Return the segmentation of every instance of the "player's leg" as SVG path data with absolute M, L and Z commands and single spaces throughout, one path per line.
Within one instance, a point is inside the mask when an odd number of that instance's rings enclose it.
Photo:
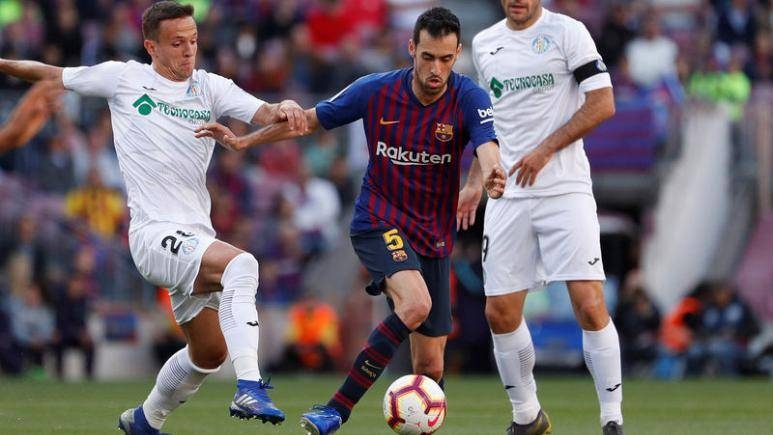
M 512 421 L 507 431 L 514 434 L 525 433 L 547 434 L 551 429 L 550 423 L 538 400 L 536 383 L 533 374 L 535 362 L 535 353 L 530 333 L 522 313 L 528 289 L 534 287 L 537 281 L 538 252 L 536 239 L 531 230 L 530 207 L 531 199 L 500 199 L 487 203 L 484 221 L 484 236 L 482 254 L 485 279 L 484 288 L 487 297 L 485 313 L 491 330 L 495 359 L 503 386 L 512 406 Z
M 191 320 L 181 325 L 185 335 L 188 345 L 178 351 L 169 358 L 158 373 L 154 387 L 142 406 L 142 417 L 136 415 L 135 419 L 140 419 L 144 417 L 151 427 L 155 429 L 160 429 L 171 412 L 187 401 L 192 395 L 196 393 L 208 374 L 216 372 L 227 356 L 226 346 L 219 328 L 217 310 L 205 308 Z
M 332 433 L 348 420 L 352 409 L 370 387 L 378 378 L 391 360 L 401 343 L 407 339 L 412 330 L 418 327 L 426 318 L 431 308 L 431 300 L 425 283 L 419 270 L 421 266 L 417 255 L 405 241 L 405 236 L 396 229 L 383 232 L 374 232 L 352 236 L 352 243 L 360 259 L 373 277 L 373 282 L 366 290 L 373 295 L 379 295 L 383 290 L 395 310 L 373 329 L 363 349 L 357 356 L 343 383 L 326 405 L 316 406 L 302 415 L 301 426 L 313 435 Z
M 414 374 L 422 374 L 432 378 L 444 389 L 444 353 L 448 335 L 452 329 L 452 322 L 450 292 L 450 258 L 430 258 L 421 256 L 422 275 L 431 300 L 431 309 L 427 317 L 410 336 L 412 366 Z
M 425 320 L 431 308 L 431 302 L 422 277 L 418 270 L 407 270 L 398 272 L 385 280 L 385 292 L 393 302 L 395 310 L 373 329 L 363 349 L 356 358 L 343 384 L 327 404 L 341 413 L 342 422 L 346 422 L 351 414 L 351 410 L 383 372 L 402 342 Z
M 542 260 L 548 281 L 566 281 L 576 318 L 583 331 L 583 347 L 586 364 L 593 377 L 601 406 L 601 424 L 606 425 L 610 420 L 622 424 L 621 406 L 622 398 L 620 350 L 617 332 L 606 308 L 602 284 L 605 278 L 601 256 L 599 226 L 595 201 L 592 195 L 580 193 L 572 193 L 553 197 L 541 198 L 538 205 L 533 211 L 534 226 L 538 234 Z
M 622 380 L 619 337 L 614 324 L 606 308 L 601 281 L 581 281 L 577 280 L 567 282 L 575 315 L 583 331 L 582 339 L 585 362 L 593 378 L 600 405 L 600 417 L 601 425 L 605 427 L 611 422 L 622 427 L 623 421 L 622 410 Z M 619 432 L 610 432 L 614 434 L 623 432 L 621 427 Z
M 259 322 L 256 304 L 256 297 L 259 280 L 258 262 L 253 255 L 242 251 L 226 243 L 216 240 L 211 244 L 203 255 L 200 268 L 194 286 L 194 296 L 204 294 L 222 289 L 222 294 L 218 311 L 219 326 L 237 377 L 237 391 L 230 407 L 231 415 L 240 418 L 255 418 L 277 424 L 285 419 L 284 413 L 275 407 L 265 391 L 272 387 L 262 380 L 258 362 Z

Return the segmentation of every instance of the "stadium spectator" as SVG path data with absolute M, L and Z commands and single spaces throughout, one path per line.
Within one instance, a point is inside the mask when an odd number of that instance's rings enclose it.
M 13 234 L 7 239 L 7 243 L 0 250 L 0 262 L 3 266 L 7 275 L 6 286 L 9 293 L 21 298 L 28 287 L 34 282 L 45 286 L 47 281 L 46 270 L 49 262 L 48 251 L 38 230 L 38 219 L 32 215 L 24 215 L 17 219 Z
M 51 309 L 45 304 L 40 286 L 33 282 L 24 291 L 21 296 L 11 296 L 9 304 L 10 319 L 12 328 L 13 340 L 22 357 L 24 370 L 32 377 L 37 378 L 46 377 L 43 367 L 44 355 L 51 345 L 54 332 L 54 319 Z
M 386 294 L 395 310 L 373 330 L 365 347 L 355 360 L 344 383 L 326 405 L 317 405 L 302 415 L 302 424 L 310 433 L 331 434 L 348 420 L 353 407 L 381 374 L 401 343 L 410 337 L 414 373 L 426 375 L 442 383 L 444 343 L 451 328 L 449 285 L 449 255 L 453 247 L 454 209 L 459 187 L 461 153 L 469 141 L 476 150 L 477 184 L 485 186 L 491 196 L 499 197 L 504 186 L 504 172 L 500 166 L 488 96 L 470 80 L 452 70 L 461 50 L 459 19 L 447 9 L 438 7 L 424 12 L 417 20 L 408 47 L 414 66 L 410 68 L 362 77 L 334 97 L 308 110 L 310 131 L 289 130 L 286 123 L 267 127 L 249 135 L 237 137 L 222 124 L 208 124 L 197 129 L 199 137 L 215 137 L 218 141 L 236 149 L 308 133 L 321 127 L 331 129 L 363 118 L 371 157 L 350 230 L 352 243 L 361 261 L 371 272 L 373 282 L 366 290 L 373 295 Z M 407 142 L 414 145 L 410 148 L 403 148 Z
M 659 339 L 660 345 L 657 359 L 653 368 L 653 374 L 656 378 L 665 379 L 680 379 L 684 376 L 686 365 L 686 353 L 694 341 L 696 332 L 699 328 L 700 314 L 710 288 L 708 283 L 704 282 L 696 286 L 689 294 L 682 298 L 676 306 L 666 315 L 661 324 Z
M 671 39 L 661 34 L 661 25 L 659 16 L 652 12 L 643 19 L 641 33 L 626 46 L 625 55 L 628 62 L 629 73 L 634 82 L 639 86 L 649 89 L 655 86 L 666 76 L 677 76 L 677 65 L 678 47 Z
M 583 147 L 582 137 L 616 112 L 610 76 L 585 25 L 567 16 L 544 9 L 540 0 L 502 0 L 505 19 L 478 33 L 473 40 L 473 59 L 481 86 L 490 89 L 494 105 L 494 123 L 498 134 L 503 163 L 511 175 L 502 199 L 487 202 L 483 230 L 483 252 L 484 290 L 487 297 L 485 312 L 493 337 L 494 355 L 502 382 L 512 406 L 512 418 L 507 434 L 542 434 L 551 432 L 551 422 L 539 403 L 533 372 L 536 358 L 532 338 L 523 315 L 523 309 L 528 291 L 550 282 L 565 281 L 576 319 L 582 330 L 582 344 L 585 361 L 594 381 L 600 408 L 600 424 L 605 435 L 623 434 L 621 361 L 618 333 L 606 307 L 603 286 L 605 275 L 600 244 L 600 231 L 588 160 Z M 481 195 L 480 185 L 468 182 L 459 197 L 459 216 L 465 216 L 477 208 Z M 462 229 L 469 224 L 459 218 Z
M 257 356 L 259 327 L 255 302 L 258 283 L 258 263 L 254 256 L 216 239 L 209 215 L 211 201 L 205 186 L 206 172 L 215 144 L 213 140 L 195 138 L 191 129 L 197 124 L 224 116 L 232 116 L 247 122 L 262 124 L 288 121 L 291 127 L 306 131 L 306 118 L 298 103 L 288 100 L 278 104 L 268 104 L 248 94 L 225 78 L 196 69 L 197 29 L 192 7 L 168 0 L 151 4 L 142 14 L 143 45 L 152 60 L 152 64 L 112 61 L 89 67 L 63 68 L 32 61 L 0 59 L 0 71 L 30 81 L 54 79 L 60 86 L 82 94 L 107 98 L 113 122 L 115 144 L 127 187 L 132 219 L 129 232 L 129 244 L 138 269 L 150 283 L 170 288 L 176 318 L 185 332 L 188 346 L 178 351 L 161 369 L 156 384 L 144 404 L 121 414 L 118 426 L 126 433 L 157 434 L 170 413 L 197 391 L 206 376 L 216 370 L 229 354 L 237 375 L 237 390 L 230 408 L 231 415 L 243 418 L 258 418 L 275 424 L 284 420 L 284 413 L 274 406 L 267 393 L 270 385 L 262 379 Z M 107 40 L 118 50 L 126 49 L 126 34 L 135 36 L 128 27 L 134 22 L 125 11 L 127 4 L 118 4 L 113 11 L 112 17 L 122 17 L 122 22 L 113 22 L 113 37 Z
M 75 349 L 83 354 L 83 372 L 88 379 L 93 379 L 94 356 L 95 352 L 94 343 L 88 328 L 88 320 L 91 309 L 91 299 L 95 297 L 93 293 L 93 283 L 87 275 L 76 270 L 55 299 L 56 328 L 53 340 L 53 346 L 56 364 L 56 372 L 59 379 L 64 379 L 64 354 L 69 349 Z
M 37 134 L 46 123 L 57 105 L 57 101 L 61 93 L 55 82 L 44 81 L 34 85 L 19 102 L 16 107 L 0 128 L 0 153 L 19 147 L 27 143 L 31 138 Z
M 687 374 L 704 374 L 710 376 L 736 376 L 740 374 L 742 369 L 748 366 L 747 347 L 748 343 L 760 330 L 759 325 L 748 305 L 739 297 L 734 286 L 726 282 L 718 282 L 711 285 L 707 298 L 699 317 L 696 338 L 687 349 Z
M 648 375 L 652 364 L 656 359 L 658 352 L 658 336 L 660 328 L 660 313 L 641 285 L 623 291 L 613 316 L 616 325 L 619 331 L 623 369 L 628 373 L 636 375 Z
M 625 3 L 619 2 L 613 4 L 606 13 L 600 34 L 598 38 L 598 50 L 608 67 L 614 72 L 617 67 L 619 62 L 625 55 L 625 49 L 628 44 L 634 37 L 635 33 L 630 22 L 630 6 Z
M 316 372 L 329 372 L 335 368 L 335 363 L 341 352 L 341 345 L 339 331 L 339 320 L 338 315 L 332 306 L 308 293 L 290 306 L 288 315 L 289 319 L 286 341 L 285 354 L 281 365 L 284 370 L 302 370 Z
M 124 221 L 125 206 L 123 197 L 119 192 L 105 186 L 102 180 L 100 171 L 96 167 L 92 167 L 88 172 L 85 184 L 67 193 L 64 206 L 66 215 L 76 223 L 84 223 L 94 232 L 107 239 L 111 239 L 117 235 Z

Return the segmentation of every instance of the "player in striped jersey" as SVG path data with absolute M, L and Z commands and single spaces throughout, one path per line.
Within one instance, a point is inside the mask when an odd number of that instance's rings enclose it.
M 394 311 L 374 329 L 343 384 L 326 405 L 318 405 L 302 416 L 302 425 L 311 434 L 328 434 L 336 431 L 349 417 L 352 408 L 380 375 L 401 343 L 410 336 L 413 371 L 442 382 L 444 349 L 451 324 L 449 293 L 449 258 L 456 230 L 455 221 L 460 181 L 460 159 L 464 148 L 469 142 L 477 152 L 467 184 L 479 189 L 482 183 L 492 198 L 501 196 L 506 176 L 500 165 L 490 100 L 486 92 L 468 78 L 452 71 L 461 50 L 459 20 L 446 8 L 434 8 L 424 12 L 417 20 L 409 47 L 414 67 L 362 77 L 335 96 L 306 111 L 309 127 L 331 129 L 362 118 L 369 147 L 370 159 L 356 205 L 350 233 L 353 246 L 374 280 L 366 291 L 374 295 L 385 293 Z M 291 131 L 287 123 L 278 123 L 238 139 L 223 125 L 209 124 L 197 130 L 199 135 L 214 137 L 222 143 L 236 149 L 308 133 L 304 131 Z

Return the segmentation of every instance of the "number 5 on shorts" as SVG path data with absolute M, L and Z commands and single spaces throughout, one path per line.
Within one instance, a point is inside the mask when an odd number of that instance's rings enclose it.
M 398 233 L 398 229 L 392 229 L 382 234 L 382 235 L 388 250 L 391 251 L 397 250 L 403 248 L 404 244 L 402 237 Z

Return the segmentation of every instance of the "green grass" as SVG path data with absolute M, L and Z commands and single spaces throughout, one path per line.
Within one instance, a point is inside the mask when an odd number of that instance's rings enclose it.
M 669 383 L 641 380 L 625 381 L 625 432 L 630 435 L 753 434 L 773 435 L 773 382 L 767 379 L 748 380 L 712 380 Z M 118 433 L 115 427 L 120 412 L 144 399 L 153 382 L 65 383 L 0 379 L 0 434 L 63 434 L 74 435 Z M 302 434 L 297 422 L 299 414 L 313 403 L 325 401 L 341 381 L 342 377 L 276 376 L 273 381 L 277 388 L 271 393 L 274 400 L 288 415 L 288 421 L 277 427 L 228 418 L 227 408 L 233 393 L 232 383 L 216 380 L 208 380 L 196 396 L 171 416 L 164 429 L 175 435 L 199 434 Z M 446 435 L 502 434 L 511 416 L 508 402 L 497 377 L 452 377 L 446 382 L 449 407 L 446 423 L 439 433 Z M 540 400 L 553 421 L 554 433 L 560 435 L 600 434 L 597 400 L 589 377 L 562 377 L 538 376 Z M 381 396 L 392 375 L 386 375 L 355 409 L 352 418 L 339 433 L 343 435 L 388 435 L 392 433 L 384 423 L 381 413 Z

